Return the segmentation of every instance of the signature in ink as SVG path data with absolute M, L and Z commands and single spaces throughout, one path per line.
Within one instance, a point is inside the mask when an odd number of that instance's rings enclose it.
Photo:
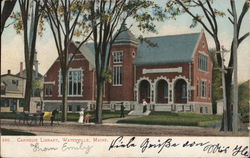
M 133 143 L 135 139 L 135 137 L 130 138 L 128 142 L 126 142 L 123 140 L 123 136 L 119 136 L 119 137 L 113 140 L 112 141 L 109 147 L 109 151 L 110 150 L 114 148 L 128 148 L 135 147 L 137 146 Z
M 42 152 L 55 151 L 59 149 L 56 147 L 40 147 L 39 143 L 35 143 L 34 145 L 33 143 L 29 145 L 32 147 L 34 153 L 35 152 L 39 152 L 40 151 Z

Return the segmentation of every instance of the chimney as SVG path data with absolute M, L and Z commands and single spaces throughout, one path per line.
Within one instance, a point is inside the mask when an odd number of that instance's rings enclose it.
M 7 74 L 11 74 L 11 70 L 6 71 L 9 73 Z
M 23 62 L 20 62 L 20 71 L 19 76 L 22 77 L 23 77 Z

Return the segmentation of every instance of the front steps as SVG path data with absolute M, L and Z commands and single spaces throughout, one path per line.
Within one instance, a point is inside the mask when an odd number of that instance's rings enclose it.
M 127 114 L 130 116 L 148 116 L 151 112 L 149 109 L 148 111 L 149 107 L 148 105 L 147 107 L 147 111 L 143 113 L 143 105 L 141 104 L 137 104 L 136 106 L 135 104 L 135 109 Z

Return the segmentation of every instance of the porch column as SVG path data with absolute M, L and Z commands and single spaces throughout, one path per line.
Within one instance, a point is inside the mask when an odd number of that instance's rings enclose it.
M 155 88 L 154 90 L 155 86 L 155 85 L 151 83 L 149 84 L 151 84 L 151 88 L 150 93 L 151 91 L 150 98 L 150 102 L 154 104 L 155 104 Z

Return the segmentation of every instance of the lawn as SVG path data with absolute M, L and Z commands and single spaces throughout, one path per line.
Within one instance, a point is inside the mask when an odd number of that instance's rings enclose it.
M 1 128 L 1 134 L 4 135 L 21 135 L 30 136 L 34 136 L 35 134 L 27 132 L 25 132 L 14 130 L 7 129 Z
M 221 115 L 202 114 L 192 113 L 183 113 L 163 112 L 152 112 L 149 116 L 145 116 L 138 118 L 122 120 L 118 121 L 118 123 L 127 123 L 138 124 L 157 125 L 169 125 L 188 126 L 194 126 L 207 127 L 212 125 L 220 121 L 222 117 Z
M 112 111 L 103 111 L 103 116 L 102 114 L 103 120 L 111 118 L 116 118 L 120 117 L 120 111 L 110 112 Z M 14 113 L 6 113 L 2 112 L 1 114 L 0 112 L 0 119 L 14 119 L 16 118 L 16 114 Z M 79 113 L 68 113 L 67 116 L 67 120 L 70 121 L 78 121 L 79 117 Z M 90 122 L 94 122 L 95 116 L 95 112 L 93 111 L 91 112 L 90 113 L 91 117 Z M 60 120 L 61 118 L 61 113 L 59 113 L 57 120 Z M 125 111 L 125 114 L 126 116 L 128 112 Z M 85 114 L 86 116 L 86 111 Z

